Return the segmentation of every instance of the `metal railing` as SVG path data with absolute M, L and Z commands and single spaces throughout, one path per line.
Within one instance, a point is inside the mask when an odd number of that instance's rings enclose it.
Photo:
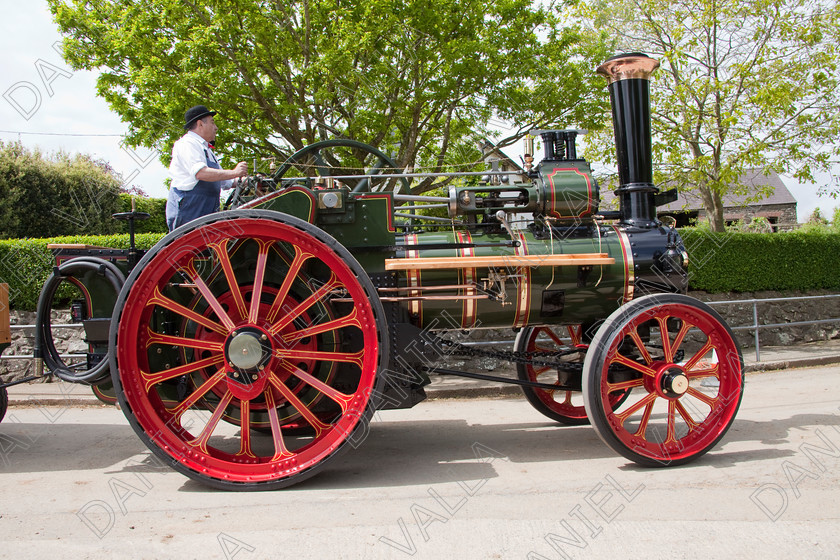
M 754 335 L 756 362 L 760 361 L 760 329 L 840 323 L 840 317 L 805 321 L 798 321 L 779 323 L 759 324 L 758 319 L 758 305 L 764 303 L 840 298 L 840 294 L 829 294 L 829 295 L 774 298 L 748 299 L 744 300 L 704 301 L 708 306 L 743 304 L 752 304 L 752 310 L 753 324 L 731 327 L 732 331 L 754 330 Z M 471 346 L 513 345 L 514 340 L 498 340 L 496 341 L 472 341 L 460 342 L 464 345 Z M 69 328 L 80 328 L 84 325 L 77 323 L 52 325 L 52 329 Z M 32 355 L 0 355 L 0 359 L 32 359 Z M 34 329 L 37 325 L 11 325 L 12 330 Z M 85 358 L 86 354 L 61 354 L 60 358 Z
M 840 317 L 807 321 L 797 321 L 781 323 L 759 324 L 758 319 L 758 304 L 762 303 L 781 302 L 786 302 L 800 300 L 812 300 L 821 299 L 840 298 L 840 294 L 829 294 L 831 295 L 811 296 L 805 296 L 778 298 L 769 298 L 742 300 L 712 301 L 706 301 L 705 303 L 710 306 L 732 304 L 752 304 L 753 312 L 753 324 L 734 327 L 729 327 L 734 331 L 754 329 L 754 334 L 756 361 L 760 361 L 760 341 L 759 339 L 760 329 L 777 328 L 834 323 L 840 323 Z

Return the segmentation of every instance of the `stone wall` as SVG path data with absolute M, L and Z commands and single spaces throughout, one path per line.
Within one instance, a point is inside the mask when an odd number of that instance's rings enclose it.
M 833 295 L 828 291 L 816 291 L 808 293 L 800 293 L 763 291 L 748 293 L 728 293 L 708 294 L 704 292 L 692 292 L 688 295 L 707 302 L 758 299 L 786 298 L 786 301 L 757 303 L 758 325 L 775 324 L 840 318 L 840 297 L 806 300 L 796 300 L 787 298 L 824 295 Z M 760 346 L 787 346 L 793 344 L 840 338 L 840 321 L 823 324 L 760 329 Z M 714 309 L 723 316 L 730 327 L 753 325 L 753 305 L 748 303 L 734 303 L 736 304 L 713 305 Z M 754 346 L 754 332 L 750 330 L 739 330 L 734 333 L 742 347 Z
M 758 304 L 759 324 L 768 324 L 840 318 L 840 296 L 831 299 L 795 300 Z M 840 338 L 840 321 L 827 324 L 766 329 L 760 329 L 760 345 L 765 346 L 788 346 L 793 344 Z M 493 371 L 500 374 L 513 371 L 514 365 L 489 357 L 462 357 L 454 356 L 447 362 L 446 367 L 468 371 L 481 372 Z M 806 294 L 769 292 L 708 294 L 704 292 L 690 292 L 691 296 L 704 301 L 724 301 L 822 295 L 831 295 L 826 290 Z M 753 321 L 753 305 L 746 302 L 714 306 L 731 327 L 751 325 Z M 86 353 L 87 345 L 83 342 L 81 329 L 55 329 L 56 346 L 60 353 Z M 31 360 L 0 360 L 0 379 L 8 381 L 28 375 L 31 370 Z M 517 334 L 510 329 L 473 330 L 468 337 L 458 336 L 458 340 L 482 341 L 500 340 L 512 341 Z M 13 330 L 12 346 L 3 354 L 32 355 L 32 331 Z M 11 324 L 35 324 L 35 313 L 12 311 Z M 752 347 L 754 339 L 752 330 L 735 331 L 737 340 L 742 348 Z M 53 313 L 53 324 L 69 322 L 68 314 Z M 507 349 L 507 346 L 488 346 L 483 348 Z

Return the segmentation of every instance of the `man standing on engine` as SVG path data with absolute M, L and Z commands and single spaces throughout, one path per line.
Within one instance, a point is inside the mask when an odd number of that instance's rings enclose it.
M 215 141 L 218 128 L 213 119 L 216 112 L 208 110 L 206 106 L 198 105 L 187 110 L 185 114 L 185 126 L 186 134 L 174 143 L 172 151 L 172 158 L 169 168 L 171 183 L 166 208 L 166 222 L 170 231 L 190 221 L 219 210 L 221 189 L 231 188 L 234 179 L 247 176 L 248 171 L 246 162 L 240 162 L 231 170 L 221 169 L 210 144 Z

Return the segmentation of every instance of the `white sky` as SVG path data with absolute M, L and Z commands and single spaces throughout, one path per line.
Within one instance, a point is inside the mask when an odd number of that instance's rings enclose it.
M 0 0 L 6 18 L 0 30 L 0 52 L 5 53 L 0 62 L 0 141 L 20 140 L 25 146 L 48 152 L 58 151 L 87 153 L 110 163 L 128 185 L 137 185 L 152 197 L 166 197 L 166 189 L 163 182 L 168 173 L 154 153 L 145 149 L 134 151 L 121 145 L 121 137 L 128 128 L 95 92 L 95 73 L 70 70 L 55 49 L 55 43 L 61 39 L 44 1 L 27 2 Z M 828 218 L 840 201 L 816 194 L 819 185 L 801 185 L 785 177 L 785 182 L 798 202 L 799 220 L 804 222 L 817 205 Z M 520 153 L 521 149 L 508 148 L 507 153 Z

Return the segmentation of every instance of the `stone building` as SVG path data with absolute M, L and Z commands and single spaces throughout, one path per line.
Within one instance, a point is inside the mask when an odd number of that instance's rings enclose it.
M 773 194 L 758 201 L 749 202 L 748 199 L 755 196 L 750 194 L 738 195 L 731 194 L 724 196 L 724 218 L 727 225 L 754 217 L 766 218 L 775 232 L 793 229 L 797 224 L 797 202 L 775 171 L 766 176 L 757 171 L 751 171 L 742 176 L 738 182 L 753 193 L 767 187 L 773 188 Z M 706 213 L 700 194 L 696 191 L 679 193 L 679 197 L 676 201 L 657 208 L 657 216 L 673 216 L 677 221 L 677 227 L 687 226 L 692 222 L 705 217 Z

